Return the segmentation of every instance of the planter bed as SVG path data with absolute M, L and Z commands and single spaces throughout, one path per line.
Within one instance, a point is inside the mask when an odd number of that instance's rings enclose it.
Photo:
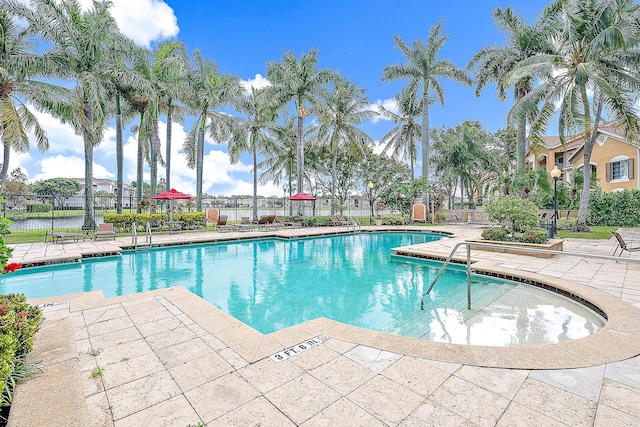
M 474 249 L 487 251 L 507 253 L 532 256 L 543 258 L 549 258 L 553 256 L 552 254 L 544 253 L 536 253 L 529 251 L 518 250 L 517 248 L 532 248 L 548 250 L 563 251 L 563 244 L 564 240 L 560 239 L 549 239 L 546 243 L 540 244 L 517 242 L 511 242 L 477 239 L 465 240 L 471 243 L 493 244 L 513 247 L 513 249 L 481 247 L 471 247 Z

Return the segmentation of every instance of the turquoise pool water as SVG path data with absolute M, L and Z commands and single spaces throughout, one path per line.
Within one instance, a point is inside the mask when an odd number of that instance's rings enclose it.
M 422 338 L 451 341 L 449 331 L 454 329 L 452 322 L 459 325 L 519 286 L 503 280 L 481 276 L 473 276 L 473 311 L 466 310 L 466 270 L 455 266 L 447 270 L 426 302 L 426 312 L 419 311 L 420 295 L 428 288 L 441 263 L 391 256 L 391 248 L 425 243 L 444 237 L 435 233 L 366 233 L 291 240 L 269 239 L 162 248 L 85 261 L 79 263 L 20 270 L 0 278 L 0 293 L 19 292 L 33 298 L 100 290 L 108 297 L 181 285 L 264 334 L 320 317 L 326 317 L 352 325 Z M 585 322 L 584 316 L 574 310 L 568 316 L 578 324 Z

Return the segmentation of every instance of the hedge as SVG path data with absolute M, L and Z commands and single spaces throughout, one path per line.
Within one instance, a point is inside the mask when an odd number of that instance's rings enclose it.
M 0 387 L 2 394 L 0 406 L 8 406 L 11 402 L 15 381 L 11 376 L 18 376 L 16 361 L 21 359 L 32 350 L 34 337 L 42 321 L 42 314 L 39 308 L 29 305 L 24 294 L 9 294 L 0 296 Z M 24 369 L 25 365 L 20 364 Z
M 625 191 L 607 193 L 595 192 L 590 195 L 588 214 L 588 222 L 593 225 L 610 226 L 640 226 L 640 190 L 623 190 Z
M 157 229 L 162 227 L 169 219 L 168 214 L 106 214 L 104 217 L 104 223 L 112 223 L 117 230 L 122 232 L 131 231 L 131 224 L 135 222 L 137 229 L 144 229 L 148 221 L 152 229 Z M 182 222 L 185 229 L 193 229 L 198 228 L 204 224 L 205 216 L 204 212 L 188 212 L 186 213 L 174 214 L 172 217 L 173 220 Z

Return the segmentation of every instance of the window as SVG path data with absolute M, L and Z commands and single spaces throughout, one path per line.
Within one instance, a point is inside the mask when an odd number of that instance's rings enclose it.
M 606 164 L 606 181 L 625 180 L 632 179 L 634 176 L 634 163 L 632 158 L 614 158 L 611 162 Z

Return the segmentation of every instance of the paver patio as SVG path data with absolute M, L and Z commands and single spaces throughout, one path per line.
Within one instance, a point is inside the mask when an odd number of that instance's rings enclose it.
M 312 426 L 341 425 L 349 426 L 402 425 L 473 426 L 512 425 L 577 426 L 581 425 L 610 426 L 640 425 L 640 359 L 634 345 L 640 342 L 640 328 L 623 329 L 640 323 L 640 264 L 565 256 L 542 259 L 526 256 L 474 250 L 472 257 L 492 267 L 579 283 L 587 290 L 598 290 L 626 311 L 614 317 L 621 329 L 593 334 L 605 338 L 597 348 L 552 345 L 517 349 L 509 354 L 496 347 L 442 346 L 342 325 L 322 318 L 264 336 L 182 288 L 172 288 L 106 299 L 98 292 L 36 300 L 42 306 L 46 319 L 37 335 L 32 359 L 43 359 L 47 371 L 18 386 L 10 416 L 9 426 L 154 426 L 221 425 Z M 131 244 L 130 237 L 109 241 L 16 245 L 13 261 L 24 263 L 62 257 L 73 258 L 83 253 L 116 251 L 119 245 Z M 460 239 L 479 236 L 479 227 L 468 226 L 437 227 L 461 237 L 412 247 L 418 252 L 447 254 Z M 614 241 L 566 240 L 564 250 L 607 255 L 613 251 Z M 321 343 L 278 363 L 268 356 L 317 336 Z M 154 237 L 154 243 L 179 239 L 191 242 L 218 237 L 231 238 L 234 233 L 202 233 Z M 549 369 L 556 363 L 575 364 L 571 369 Z M 521 360 L 537 369 L 513 369 Z

